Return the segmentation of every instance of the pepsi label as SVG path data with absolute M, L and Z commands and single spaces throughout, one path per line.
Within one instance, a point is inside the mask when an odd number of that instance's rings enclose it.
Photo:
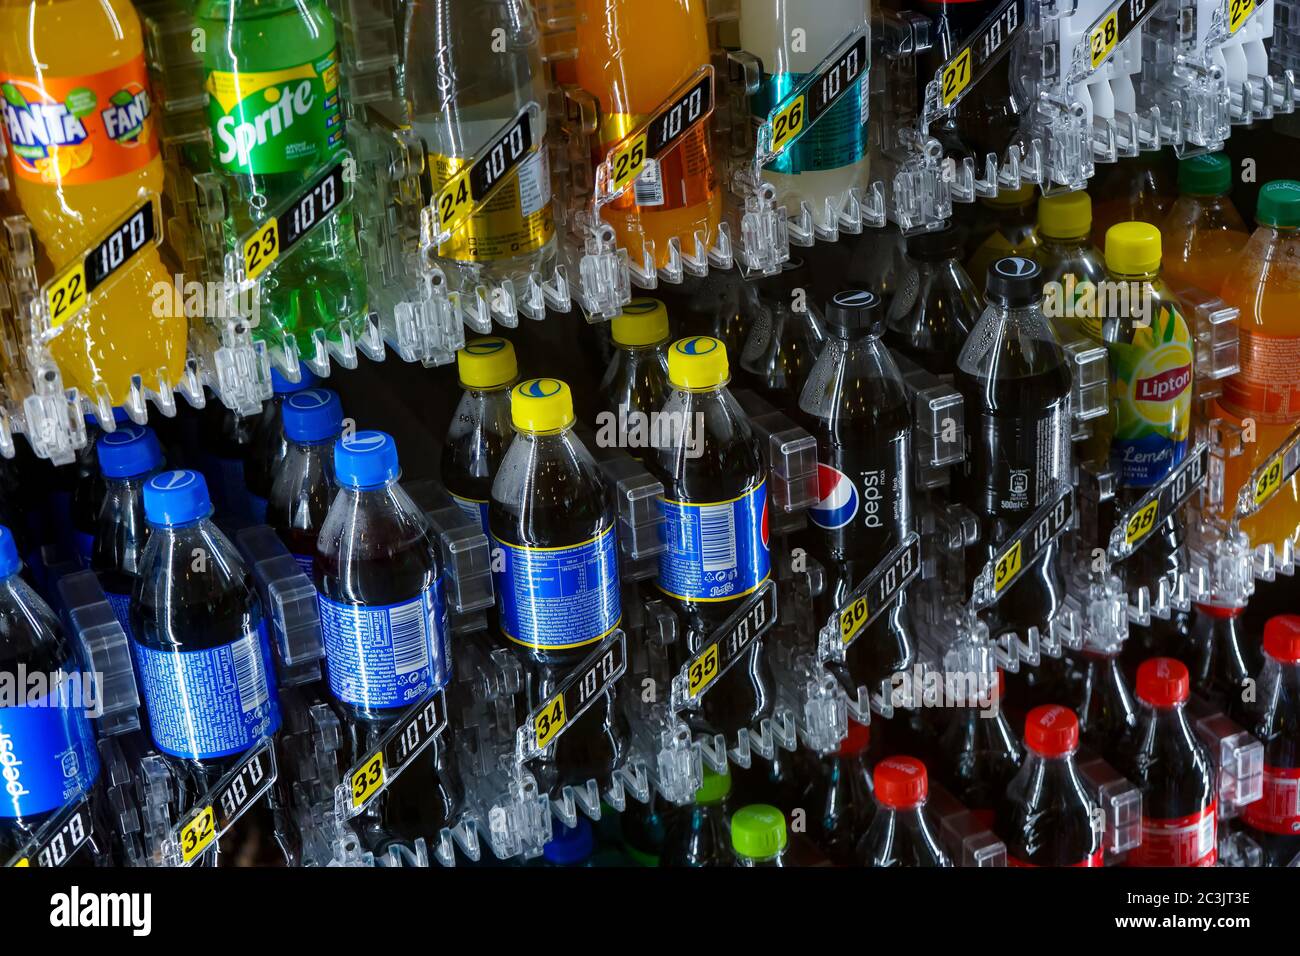
M 809 519 L 813 526 L 824 532 L 834 559 L 877 560 L 898 543 L 910 528 L 907 459 L 910 445 L 908 432 L 904 430 L 878 449 L 821 448 L 820 454 L 831 461 L 818 464 L 818 500 L 809 511 Z
M 60 680 L 59 685 L 47 696 L 20 706 L 0 708 L 0 818 L 28 817 L 57 809 L 93 784 L 99 772 L 99 759 L 87 718 L 75 699 L 68 680 Z
M 660 554 L 658 588 L 670 596 L 689 601 L 724 601 L 741 597 L 756 590 L 770 575 L 770 560 L 766 481 L 739 497 L 727 502 L 695 503 L 660 499 L 664 522 L 665 550 Z
M 469 498 L 458 495 L 453 492 L 449 492 L 454 503 L 465 516 L 479 525 L 485 535 L 489 533 L 488 524 L 489 502 L 486 500 Z

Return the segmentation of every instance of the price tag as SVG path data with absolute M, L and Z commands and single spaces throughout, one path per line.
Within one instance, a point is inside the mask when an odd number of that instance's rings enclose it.
M 311 183 L 279 212 L 260 224 L 240 242 L 246 282 L 255 280 L 270 268 L 308 233 L 325 219 L 351 196 L 344 175 L 347 158 L 343 157 Z
M 605 199 L 612 199 L 625 190 L 644 170 L 648 161 L 657 161 L 711 115 L 714 109 L 713 87 L 714 73 L 711 65 L 705 65 L 656 111 L 645 125 L 611 149 L 603 164 L 607 187 Z
M 1091 69 L 1095 71 L 1109 59 L 1117 47 L 1141 25 L 1154 8 L 1156 0 L 1118 0 L 1087 32 Z
M 683 669 L 688 695 L 693 700 L 698 699 L 737 661 L 754 642 L 774 625 L 776 617 L 776 591 L 774 582 L 769 579 L 752 598 L 712 635 L 707 642 L 686 664 Z
M 224 835 L 245 812 L 269 791 L 277 776 L 273 746 L 270 740 L 263 740 L 248 752 L 238 765 L 226 773 L 174 831 L 173 839 L 180 849 L 182 865 L 189 866 L 204 852 Z
M 398 721 L 384 735 L 376 746 L 346 774 L 340 790 L 346 789 L 345 811 L 349 817 L 362 813 L 413 761 L 446 727 L 447 719 L 445 696 L 441 689 L 408 707 Z
M 1006 541 L 1000 550 L 977 577 L 971 603 L 973 609 L 980 610 L 994 603 L 1069 525 L 1074 515 L 1073 488 L 1064 484 L 1056 497 L 1039 507 L 1024 525 Z M 988 587 L 983 587 L 982 582 L 988 582 Z
M 84 309 L 94 291 L 122 271 L 144 248 L 161 240 L 157 221 L 158 209 L 155 199 L 150 197 L 133 210 L 93 247 L 43 287 L 42 298 L 49 318 L 50 332 L 55 333 Z
M 950 107 L 964 94 L 981 70 L 1005 50 L 1024 22 L 1020 5 L 1023 0 L 1005 0 L 985 21 L 973 38 L 960 50 L 950 58 L 940 71 L 941 87 L 940 95 L 942 108 Z
M 1228 16 L 1228 24 L 1230 35 L 1236 33 L 1248 20 L 1258 7 L 1257 0 L 1227 0 Z
M 1184 504 L 1205 482 L 1208 467 L 1209 451 L 1208 445 L 1200 444 L 1193 449 L 1192 453 L 1157 486 L 1148 491 L 1118 522 L 1110 537 L 1112 559 L 1119 560 L 1136 550 L 1151 532 L 1162 524 Z
M 11 867 L 27 867 L 54 868 L 63 866 L 87 843 L 93 830 L 89 800 L 82 795 L 44 824 L 33 839 L 7 864 Z
M 620 629 L 608 638 L 569 675 L 564 678 L 557 691 L 534 711 L 522 729 L 526 732 L 531 728 L 532 740 L 525 740 L 523 750 L 527 758 L 538 756 L 549 744 L 553 742 L 622 676 L 626 669 L 626 637 Z
M 444 236 L 449 236 L 469 219 L 536 149 L 532 128 L 532 116 L 539 111 L 535 103 L 528 103 L 472 162 L 449 180 L 439 192 L 435 200 L 439 231 Z
M 1300 467 L 1300 435 L 1294 435 L 1253 473 L 1250 483 L 1250 510 L 1238 517 L 1243 517 L 1260 509 L 1289 481 Z
M 769 116 L 771 135 L 770 153 L 763 161 L 768 162 L 780 155 L 838 102 L 864 76 L 869 65 L 866 31 L 862 29 L 822 63 L 807 82 L 803 83 L 775 108 Z
M 919 572 L 921 559 L 919 536 L 913 531 L 898 548 L 894 549 L 866 578 L 854 591 L 849 600 L 834 616 L 843 647 L 847 647 L 882 613 L 890 606 Z

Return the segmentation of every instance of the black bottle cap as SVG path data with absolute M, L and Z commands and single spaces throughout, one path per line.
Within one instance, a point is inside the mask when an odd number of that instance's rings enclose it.
M 987 273 L 986 294 L 990 301 L 1014 307 L 1026 306 L 1041 302 L 1044 292 L 1040 267 L 1033 259 L 1017 256 L 1010 256 L 998 260 L 991 264 Z
M 914 259 L 929 261 L 939 261 L 959 257 L 962 251 L 962 238 L 959 230 L 948 224 L 937 230 L 915 234 L 906 238 L 906 251 L 908 256 Z
M 884 329 L 884 314 L 880 297 L 873 292 L 866 290 L 846 290 L 835 294 L 828 303 L 825 310 L 825 320 L 831 330 L 842 335 L 855 335 L 860 334 L 881 335 Z

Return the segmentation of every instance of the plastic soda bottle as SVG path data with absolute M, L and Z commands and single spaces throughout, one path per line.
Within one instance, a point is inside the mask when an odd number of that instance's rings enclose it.
M 514 346 L 507 340 L 498 336 L 473 339 L 457 352 L 457 371 L 463 392 L 443 445 L 441 474 L 444 486 L 460 509 L 488 533 L 488 511 L 493 479 L 513 435 L 510 413 L 510 392 L 518 377 Z
M 1106 275 L 1104 257 L 1091 241 L 1092 199 L 1084 191 L 1042 197 L 1039 201 L 1037 228 L 1040 244 L 1034 256 L 1042 269 L 1045 293 L 1045 314 L 1053 321 L 1059 337 L 1066 342 L 1097 331 L 1094 325 L 1081 321 L 1095 310 L 1097 294 Z
M 1072 684 L 1077 688 L 1071 700 L 1077 714 L 1083 739 L 1092 749 L 1109 758 L 1138 724 L 1138 708 L 1125 673 L 1121 668 L 1118 653 L 1086 647 L 1079 655 L 1070 655 L 1075 665 Z
M 4 787 L 0 794 L 0 856 L 7 860 L 35 835 L 41 824 L 79 793 L 90 792 L 99 778 L 100 759 L 86 714 L 94 702 L 87 702 L 79 688 L 80 672 L 71 644 L 63 634 L 56 616 L 21 576 L 22 565 L 12 532 L 0 525 L 0 670 L 14 676 L 23 667 L 27 674 L 15 706 L 0 706 L 0 763 Z M 27 697 L 32 678 L 46 675 L 46 687 L 39 697 Z
M 868 827 L 876 809 L 872 775 L 867 764 L 867 751 L 870 741 L 870 727 L 849 718 L 847 734 L 836 751 L 818 759 L 815 773 L 809 777 L 801 805 L 809 809 L 811 818 L 809 834 L 814 843 L 836 864 L 848 866 L 855 864 L 855 849 Z
M 411 127 L 424 140 L 432 194 L 438 196 L 444 186 L 492 143 L 530 102 L 540 107 L 527 135 L 539 148 L 517 168 L 493 199 L 437 250 L 438 262 L 454 291 L 471 291 L 480 284 L 492 285 L 511 278 L 518 287 L 532 273 L 548 274 L 554 259 L 555 234 L 546 133 L 547 89 L 539 48 L 540 30 L 527 0 L 414 0 L 405 9 L 405 92 Z M 512 157 L 524 138 L 517 137 L 505 143 Z
M 575 419 L 569 385 L 555 379 L 542 378 L 523 381 L 510 392 L 512 423 L 516 433 L 498 469 L 492 486 L 489 521 L 499 631 L 525 667 L 529 709 L 550 698 L 558 685 L 587 654 L 622 623 L 616 517 L 597 464 L 573 430 Z M 531 765 L 542 791 L 557 795 L 565 785 L 580 786 L 595 778 L 603 791 L 628 755 L 628 731 L 612 686 Z
M 552 838 L 544 845 L 542 857 L 545 865 L 553 867 L 590 867 L 594 865 L 592 858 L 595 851 L 595 835 L 589 819 L 579 816 L 573 828 L 559 822 L 554 828 Z
M 1005 675 L 998 669 L 996 687 L 987 699 L 964 700 L 954 711 L 940 738 L 942 780 L 949 790 L 982 824 L 992 829 L 994 815 L 1008 784 L 1022 765 L 1021 750 L 1002 707 Z
M 763 61 L 762 88 L 750 99 L 754 122 L 759 124 L 830 54 L 869 19 L 868 0 L 781 0 L 775 6 L 768 0 L 742 0 L 740 7 L 740 46 Z M 869 175 L 867 98 L 865 81 L 852 88 L 795 143 L 763 171 L 763 178 L 775 186 L 780 202 L 793 212 L 806 203 L 819 230 L 836 229 L 849 189 L 866 190 Z
M 1103 863 L 1102 833 L 1093 825 L 1098 807 L 1083 784 L 1074 758 L 1079 746 L 1079 720 L 1071 709 L 1057 705 L 1036 706 L 1026 717 L 1024 737 L 1026 753 L 1022 767 L 1009 784 L 998 809 L 995 832 L 1006 841 L 1008 867 L 1101 867 Z
M 1142 151 L 1136 156 L 1105 166 L 1089 184 L 1089 191 L 1095 200 L 1092 231 L 1094 244 L 1103 248 L 1106 235 L 1112 225 L 1132 221 L 1162 223 L 1177 197 L 1176 179 L 1171 152 L 1157 151 Z
M 288 442 L 288 451 L 275 476 L 268 506 L 267 522 L 275 531 L 307 576 L 314 579 L 314 563 L 319 535 L 337 491 L 334 463 L 334 446 L 342 429 L 342 409 L 340 400 L 334 392 L 323 388 L 311 388 L 293 393 L 283 403 L 283 429 Z
M 594 163 L 601 163 L 610 149 L 628 136 L 682 84 L 710 60 L 710 41 L 704 0 L 683 0 L 667 5 L 646 4 L 643 0 L 575 0 L 577 46 L 576 83 L 598 100 L 601 110 Z M 695 233 L 703 233 L 707 249 L 713 244 L 723 207 L 707 124 L 690 133 L 652 169 L 646 171 L 627 192 L 601 210 L 601 217 L 615 229 L 619 245 L 626 248 L 634 264 L 644 262 L 647 243 L 654 243 L 653 264 L 660 269 L 669 262 L 669 240 L 677 239 L 684 253 L 695 255 Z
M 1241 427 L 1247 417 L 1254 421 L 1255 442 L 1246 444 L 1242 455 L 1226 459 L 1224 483 L 1225 508 L 1228 515 L 1236 511 L 1238 490 L 1246 484 L 1251 472 L 1265 462 L 1300 421 L 1300 320 L 1294 307 L 1300 288 L 1300 181 L 1283 180 L 1267 183 L 1259 193 L 1256 209 L 1257 228 L 1222 286 L 1222 298 L 1239 309 L 1240 372 L 1226 380 L 1215 410 L 1230 424 Z M 1300 537 L 1300 477 L 1291 476 L 1256 513 L 1240 523 L 1254 545 L 1270 544 L 1281 549 L 1283 541 Z
M 785 816 L 778 808 L 764 804 L 755 804 L 740 808 L 731 819 L 731 843 L 735 858 L 735 865 L 739 867 L 754 868 L 784 867 L 788 836 Z
M 1265 661 L 1258 680 L 1258 698 L 1259 716 L 1252 729 L 1265 748 L 1263 792 L 1261 799 L 1245 807 L 1244 820 L 1263 850 L 1267 866 L 1293 866 L 1300 857 L 1300 616 L 1282 615 L 1270 619 L 1265 626 L 1263 638 Z
M 0 90 L 13 188 L 19 207 L 31 223 L 44 256 L 38 268 L 44 280 L 60 275 L 108 231 L 125 224 L 131 245 L 146 239 L 154 220 L 127 218 L 140 201 L 139 191 L 163 192 L 163 168 L 151 101 L 140 22 L 127 0 L 5 0 L 0 3 Z M 171 279 L 152 241 L 146 241 L 124 272 L 114 270 L 112 242 L 87 263 L 83 280 L 50 288 L 50 351 L 63 373 L 63 387 L 75 387 L 91 397 L 107 392 L 111 404 L 120 404 L 129 396 L 132 375 L 140 375 L 147 389 L 168 391 L 176 384 L 184 368 L 188 325 L 183 315 L 158 315 L 152 307 L 159 282 L 171 290 Z M 92 279 L 104 282 L 85 296 Z
M 90 566 L 100 580 L 105 596 L 126 633 L 130 634 L 131 623 L 130 610 L 132 594 L 141 570 L 144 548 L 150 531 L 144 512 L 143 487 L 148 477 L 162 466 L 163 457 L 160 446 L 152 429 L 133 424 L 120 425 L 114 432 L 101 435 L 96 443 L 99 461 L 106 485 L 106 492 L 97 517 Z
M 290 382 L 273 364 L 271 371 L 273 396 L 271 401 L 265 403 L 260 416 L 255 423 L 246 449 L 243 466 L 243 475 L 251 517 L 254 522 L 265 522 L 268 502 L 275 477 L 288 451 L 288 443 L 282 427 L 282 406 L 287 397 L 297 392 L 315 386 L 317 377 L 304 366 L 300 367 L 298 382 Z
M 928 778 L 925 765 L 917 759 L 907 756 L 892 756 L 877 763 L 873 777 L 878 810 L 857 848 L 857 859 L 862 866 L 889 868 L 900 867 L 952 867 L 953 863 L 939 844 L 936 827 L 925 809 L 928 793 Z
M 229 206 L 224 239 L 229 250 L 281 204 L 293 199 L 344 152 L 345 145 L 343 92 L 334 20 L 324 0 L 203 0 L 196 6 L 196 26 L 206 32 L 204 66 L 214 166 L 227 180 Z M 316 334 L 337 341 L 342 324 L 358 333 L 367 311 L 366 279 L 349 205 L 332 210 L 290 252 L 259 275 L 261 322 L 254 333 L 274 345 L 291 336 L 302 355 L 317 355 Z
M 659 865 L 663 867 L 728 867 L 736 865 L 729 832 L 728 813 L 728 800 L 731 790 L 730 774 L 719 774 L 706 767 L 703 771 L 702 782 L 695 795 L 695 802 L 690 806 L 673 808 L 666 823 Z
M 979 230 L 972 230 L 974 236 L 979 237 L 979 242 L 967 263 L 966 269 L 982 295 L 985 291 L 985 284 L 989 269 L 997 260 L 1011 256 L 1034 258 L 1040 241 L 1035 229 L 1036 216 L 1035 212 L 1036 190 L 1031 184 L 1016 189 L 1000 191 L 997 196 L 978 200 L 983 213 Z
M 1179 196 L 1161 224 L 1164 248 L 1163 271 L 1166 279 L 1198 288 L 1213 295 L 1219 295 L 1224 280 L 1233 269 L 1236 258 L 1249 240 L 1250 234 L 1242 218 L 1229 197 L 1232 183 L 1232 162 L 1225 153 L 1214 153 L 1180 159 L 1178 170 Z
M 797 407 L 805 382 L 827 339 L 820 311 L 810 300 L 812 292 L 812 276 L 803 259 L 792 257 L 782 264 L 780 272 L 770 277 L 758 277 L 746 283 L 742 292 L 744 307 L 750 314 L 748 335 L 740 355 L 740 364 L 747 382 L 782 411 L 793 412 Z
M 906 269 L 887 311 L 885 339 L 892 350 L 910 359 L 924 369 L 950 382 L 956 370 L 956 358 L 982 311 L 981 299 L 973 283 L 960 262 L 962 247 L 960 232 L 950 224 L 937 231 L 920 233 L 906 238 Z
M 609 323 L 614 351 L 599 388 L 604 404 L 597 422 L 598 439 L 603 447 L 627 446 L 638 459 L 654 444 L 656 419 L 670 391 L 666 351 L 670 335 L 668 312 L 663 303 L 655 299 L 635 298 Z
M 673 390 L 661 410 L 661 418 L 676 425 L 673 439 L 656 448 L 647 465 L 662 483 L 665 550 L 660 554 L 657 587 L 681 613 L 686 624 L 685 653 L 696 653 L 710 636 L 771 574 L 766 476 L 757 441 L 744 412 L 726 388 L 730 373 L 725 345 L 714 337 L 696 337 L 676 340 L 668 351 L 669 378 Z M 740 728 L 749 728 L 771 714 L 774 703 L 772 678 L 761 641 L 754 641 L 741 660 L 728 670 L 702 699 L 698 716 L 706 726 L 732 740 Z
M 1190 637 L 1181 649 L 1183 654 L 1173 654 L 1188 666 L 1193 689 L 1209 701 L 1224 708 L 1228 715 L 1245 727 L 1249 724 L 1248 707 L 1244 699 L 1261 662 L 1258 645 L 1244 634 L 1242 615 L 1246 609 L 1197 604 Z

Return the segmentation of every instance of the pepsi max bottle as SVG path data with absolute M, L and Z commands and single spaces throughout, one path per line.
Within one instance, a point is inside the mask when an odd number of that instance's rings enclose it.
M 1269 619 L 1265 626 L 1263 638 L 1264 664 L 1258 676 L 1257 718 L 1252 725 L 1253 732 L 1264 746 L 1263 790 L 1261 798 L 1245 808 L 1244 822 L 1263 851 L 1266 866 L 1300 866 L 1300 615 L 1281 615 Z
M 945 381 L 951 382 L 956 371 L 956 359 L 982 310 L 978 291 L 959 261 L 962 254 L 962 237 L 956 226 L 948 225 L 937 231 L 920 233 L 906 238 L 907 266 L 887 312 L 885 339 L 890 348 Z
M 666 307 L 656 299 L 635 298 L 609 323 L 614 352 L 599 387 L 603 407 L 597 419 L 597 438 L 602 447 L 628 447 L 636 458 L 641 458 L 652 444 L 654 419 L 670 392 L 666 354 L 669 337 L 669 322 Z
M 817 604 L 819 626 L 847 603 L 850 593 L 912 530 L 911 415 L 903 379 L 887 349 L 882 345 L 883 313 L 878 297 L 868 290 L 838 292 L 826 306 L 826 322 L 833 335 L 813 369 L 799 402 L 806 424 L 818 440 L 818 501 L 809 512 L 808 550 L 827 568 L 828 586 Z M 915 647 L 905 593 L 901 595 L 846 651 L 846 665 L 856 685 L 877 690 L 893 673 L 912 667 Z
M 271 401 L 264 404 L 260 417 L 255 420 L 250 438 L 245 449 L 243 465 L 243 478 L 247 496 L 247 504 L 251 520 L 256 523 L 266 522 L 267 507 L 275 477 L 288 450 L 286 438 L 281 427 L 283 403 L 290 395 L 313 386 L 317 380 L 315 375 L 305 367 L 300 367 L 299 380 L 292 383 L 272 365 L 271 378 L 273 395 Z
M 677 610 L 685 626 L 684 652 L 679 667 L 769 578 L 771 570 L 766 476 L 756 439 L 742 409 L 728 391 L 729 367 L 725 345 L 714 337 L 678 339 L 667 353 L 672 391 L 659 414 L 665 422 L 675 423 L 676 440 L 657 447 L 647 466 L 662 483 L 665 550 L 660 554 L 657 587 Z M 751 728 L 773 712 L 773 681 L 761 641 L 755 641 L 702 698 L 700 709 L 689 714 L 706 732 L 723 734 L 730 742 L 741 728 Z
M 79 794 L 96 792 L 100 769 L 99 757 L 86 713 L 93 702 L 80 690 L 81 670 L 53 612 L 21 577 L 22 566 L 14 538 L 8 527 L 0 526 L 0 673 L 10 676 L 11 688 L 17 688 L 0 707 L 0 860 L 7 861 L 35 836 L 41 825 Z M 103 833 L 92 833 L 88 847 L 74 858 L 77 863 L 91 863 L 93 856 L 107 849 Z M 44 678 L 39 687 L 33 683 L 33 678 Z
M 333 461 L 334 445 L 342 428 L 342 410 L 339 398 L 333 391 L 321 388 L 309 388 L 289 394 L 284 401 L 282 412 L 284 434 L 287 441 L 287 452 L 279 465 L 271 488 L 266 519 L 307 576 L 313 578 L 317 539 L 337 491 Z
M 796 257 L 783 262 L 780 272 L 770 277 L 761 277 L 747 283 L 743 291 L 742 306 L 748 313 L 748 334 L 739 357 L 743 383 L 753 387 L 777 408 L 789 412 L 796 410 L 805 383 L 826 341 L 826 334 L 821 317 L 813 307 L 812 276 L 803 260 Z
M 928 798 L 928 777 L 925 765 L 917 759 L 907 756 L 893 756 L 880 761 L 875 768 L 873 780 L 878 809 L 870 825 L 858 844 L 856 856 L 862 866 L 885 868 L 936 867 L 952 867 L 953 863 L 939 843 L 937 827 L 924 807 Z
M 379 431 L 359 431 L 339 439 L 334 445 L 333 462 L 338 490 L 318 534 L 313 567 L 330 690 L 339 705 L 352 763 L 362 759 L 408 708 L 446 686 L 452 673 L 441 561 L 427 519 L 398 483 L 401 469 L 393 437 Z M 442 828 L 451 824 L 460 806 L 446 735 L 435 740 L 361 816 L 362 839 L 379 854 L 393 842 L 436 839 Z
M 1027 257 L 1004 257 L 989 267 L 986 285 L 988 305 L 958 358 L 956 385 L 963 396 L 967 451 L 964 479 L 957 483 L 959 494 L 979 520 L 979 540 L 967 552 L 967 586 L 1038 507 L 1055 494 L 1061 482 L 1069 479 L 1071 446 L 1071 378 L 1065 355 L 1041 309 L 1043 291 L 1039 266 Z M 1044 635 L 1064 599 L 1064 583 L 1056 566 L 1058 546 L 1045 547 L 996 603 L 982 614 L 992 639 L 1011 632 L 1023 636 L 1034 626 Z
M 511 391 L 511 415 L 515 434 L 497 471 L 492 488 L 489 515 L 498 629 L 525 669 L 527 688 L 524 702 L 529 713 L 553 696 L 558 686 L 622 621 L 616 516 L 597 464 L 573 431 L 575 420 L 570 387 L 556 379 L 542 378 L 523 381 Z M 604 791 L 628 756 L 628 729 L 617 704 L 615 689 L 610 687 L 529 765 L 543 791 L 555 796 L 567 785 L 580 786 L 593 778 Z
M 141 570 L 144 550 L 149 531 L 144 509 L 143 486 L 148 477 L 162 466 L 162 452 L 156 437 L 150 428 L 133 424 L 118 426 L 114 432 L 101 435 L 97 443 L 97 453 L 105 484 L 105 495 L 96 520 L 90 567 L 96 573 L 108 601 L 124 630 L 129 635 L 131 624 L 130 610 L 132 595 Z
M 472 340 L 457 352 L 457 371 L 463 392 L 444 441 L 441 469 L 443 483 L 456 505 L 487 534 L 488 530 L 488 510 L 493 479 L 513 435 L 510 416 L 510 391 L 518 377 L 514 346 L 502 337 L 485 337 Z

